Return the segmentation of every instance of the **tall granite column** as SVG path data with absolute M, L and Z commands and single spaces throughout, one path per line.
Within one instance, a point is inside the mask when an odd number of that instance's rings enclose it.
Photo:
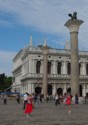
M 47 88 L 48 76 L 47 69 L 48 65 L 47 67 L 48 61 L 47 57 L 48 55 L 48 48 L 46 44 L 43 48 L 43 85 L 42 92 L 44 95 L 45 100 L 46 99 L 47 93 Z
M 71 47 L 71 93 L 74 97 L 76 93 L 79 95 L 79 65 L 78 50 L 78 32 L 80 25 L 84 22 L 81 20 L 75 19 L 72 19 L 68 20 L 65 24 L 65 26 L 69 29 L 70 33 L 70 37 Z

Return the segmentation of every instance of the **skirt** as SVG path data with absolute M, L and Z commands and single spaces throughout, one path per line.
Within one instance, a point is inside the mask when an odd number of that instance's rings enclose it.
M 26 107 L 24 113 L 27 114 L 32 112 L 33 111 L 33 107 L 32 104 L 26 104 Z

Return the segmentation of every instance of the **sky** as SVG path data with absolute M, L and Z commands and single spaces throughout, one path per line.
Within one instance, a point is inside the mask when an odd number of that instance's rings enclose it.
M 39 44 L 44 44 L 44 39 L 46 39 L 47 43 L 47 45 L 56 48 L 60 49 L 64 49 L 65 43 L 70 41 L 70 36 L 69 31 L 64 25 L 70 17 L 67 15 L 70 13 L 77 12 L 77 18 L 84 21 L 79 30 L 78 41 L 80 51 L 81 50 L 88 51 L 88 0 L 0 0 L 0 74 L 4 73 L 8 76 L 12 75 L 13 66 L 13 62 L 12 60 L 17 53 L 25 46 L 29 46 L 29 40 L 31 35 L 32 35 L 33 41 L 33 45 L 37 46 Z

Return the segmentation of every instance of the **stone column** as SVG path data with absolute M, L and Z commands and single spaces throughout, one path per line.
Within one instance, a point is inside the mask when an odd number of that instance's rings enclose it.
M 61 62 L 61 74 L 63 74 L 63 70 L 64 62 Z
M 25 73 L 24 68 L 24 64 L 22 64 L 22 75 L 23 77 Z
M 41 75 L 43 72 L 43 60 L 41 60 L 41 64 L 40 71 Z
M 36 73 L 35 69 L 36 71 L 36 60 L 33 59 L 32 62 L 32 72 L 33 74 Z
M 55 60 L 51 63 L 53 63 L 53 74 L 57 74 L 57 62 Z
M 56 83 L 54 83 L 53 88 L 53 98 L 55 96 L 56 92 Z
M 29 63 L 29 73 L 32 73 L 32 60 L 30 58 Z
M 66 82 L 64 85 L 63 94 L 67 92 L 66 86 Z
M 34 87 L 34 83 L 31 83 L 31 93 L 34 93 L 35 91 Z
M 82 94 L 84 98 L 86 95 L 86 86 L 84 82 Z
M 86 63 L 84 61 L 82 67 L 83 65 L 82 70 L 83 68 L 82 72 L 82 75 L 86 75 Z
M 63 66 L 62 70 L 62 74 L 67 74 L 67 62 L 65 60 L 63 63 L 62 61 L 62 66 Z
M 48 48 L 46 44 L 43 48 L 43 87 L 42 91 L 44 95 L 45 100 L 46 99 L 47 93 L 47 87 L 48 77 L 47 68 L 48 64 L 47 66 L 48 62 Z
M 69 29 L 70 33 L 70 37 L 71 47 L 71 93 L 74 97 L 76 93 L 79 95 L 79 65 L 78 61 L 79 63 L 78 56 L 78 32 L 80 25 L 84 22 L 81 20 L 75 19 L 72 19 L 68 20 L 65 24 L 65 26 Z

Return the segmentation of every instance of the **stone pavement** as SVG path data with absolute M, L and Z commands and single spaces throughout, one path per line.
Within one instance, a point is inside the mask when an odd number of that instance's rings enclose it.
M 8 100 L 8 104 L 6 105 L 3 104 L 3 100 L 0 99 L 0 125 L 88 125 L 88 104 L 79 105 L 79 108 L 77 109 L 76 110 L 75 105 L 72 105 L 72 109 L 70 110 L 72 110 L 71 114 L 68 113 L 67 108 L 66 109 L 64 105 L 59 106 L 61 105 L 58 105 L 56 107 L 53 101 L 51 102 L 46 102 L 39 104 L 35 104 L 35 108 L 33 112 L 29 118 L 27 118 L 25 114 L 24 114 L 22 109 L 23 107 L 23 103 L 17 104 L 16 100 Z

